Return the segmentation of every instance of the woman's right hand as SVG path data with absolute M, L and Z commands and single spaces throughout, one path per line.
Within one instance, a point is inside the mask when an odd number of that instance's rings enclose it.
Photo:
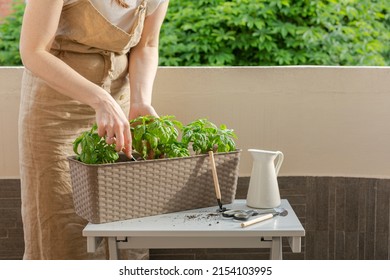
M 122 151 L 129 157 L 131 157 L 132 149 L 132 141 L 129 122 L 125 114 L 122 109 L 116 101 L 107 93 L 106 93 L 104 98 L 94 107 L 96 112 L 96 120 L 98 128 L 98 136 L 105 137 L 107 144 L 116 144 L 116 151 Z

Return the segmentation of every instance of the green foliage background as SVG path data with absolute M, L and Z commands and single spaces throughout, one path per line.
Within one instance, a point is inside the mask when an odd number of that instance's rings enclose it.
M 19 1 L 14 1 L 13 8 L 13 13 L 6 17 L 0 24 L 0 66 L 6 65 L 9 66 L 17 66 L 22 64 L 19 53 L 19 43 L 20 31 L 24 9 L 24 4 Z
M 215 0 L 179 1 L 171 0 L 166 20 L 161 31 L 161 65 L 316 65 L 390 65 L 390 9 L 389 0 L 342 0 L 320 1 L 298 0 Z
M 330 0 L 326 1 L 288 0 L 170 0 L 167 16 L 161 31 L 160 44 L 160 65 L 167 66 L 238 66 L 291 65 L 337 65 L 386 66 L 390 65 L 390 9 L 389 0 Z M 18 48 L 23 9 L 23 4 L 16 4 L 14 6 L 14 13 L 6 18 L 0 25 L 0 65 L 21 65 Z

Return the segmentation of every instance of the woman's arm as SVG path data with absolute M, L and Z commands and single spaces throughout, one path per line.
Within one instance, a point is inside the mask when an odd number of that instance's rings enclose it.
M 129 157 L 131 154 L 131 137 L 129 123 L 127 118 L 120 107 L 112 97 L 103 89 L 83 77 L 65 63 L 51 54 L 49 51 L 57 29 L 63 5 L 63 0 L 34 0 L 27 3 L 24 15 L 21 33 L 20 44 L 20 50 L 21 56 L 24 66 L 33 73 L 47 82 L 50 86 L 66 96 L 79 101 L 92 107 L 96 112 L 96 119 L 98 127 L 98 132 L 100 136 L 115 137 L 116 147 L 118 151 L 124 149 Z
M 158 65 L 158 57 L 159 35 L 161 26 L 165 17 L 169 1 L 165 1 L 149 16 L 145 19 L 143 32 L 139 43 L 131 49 L 129 61 L 129 73 L 131 93 L 130 113 L 129 118 L 133 119 L 141 115 L 157 115 L 157 114 L 151 104 L 152 100 L 152 91 Z

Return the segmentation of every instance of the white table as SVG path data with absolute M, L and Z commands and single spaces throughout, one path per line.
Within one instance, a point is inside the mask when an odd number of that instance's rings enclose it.
M 118 259 L 118 249 L 143 248 L 270 248 L 270 259 L 282 259 L 282 237 L 287 238 L 292 251 L 296 253 L 301 252 L 301 238 L 305 235 L 305 231 L 288 201 L 283 199 L 280 207 L 286 208 L 289 214 L 285 217 L 277 216 L 273 218 L 250 226 L 242 228 L 240 222 L 224 218 L 217 212 L 218 206 L 172 213 L 121 221 L 99 224 L 88 224 L 83 231 L 83 236 L 87 236 L 88 244 L 87 248 L 88 252 L 94 252 L 102 238 L 108 238 L 110 259 Z M 223 205 L 230 209 L 251 209 L 246 204 L 246 200 L 235 200 L 233 204 Z

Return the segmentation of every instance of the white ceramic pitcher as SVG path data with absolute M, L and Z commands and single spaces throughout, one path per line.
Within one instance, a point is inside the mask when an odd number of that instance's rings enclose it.
M 253 164 L 247 196 L 247 206 L 255 208 L 271 208 L 278 207 L 281 203 L 278 183 L 277 178 L 278 173 L 284 158 L 283 152 L 277 151 L 270 151 L 253 149 L 249 149 L 248 152 L 250 152 L 253 158 Z M 275 164 L 275 158 L 278 158 L 277 162 Z

